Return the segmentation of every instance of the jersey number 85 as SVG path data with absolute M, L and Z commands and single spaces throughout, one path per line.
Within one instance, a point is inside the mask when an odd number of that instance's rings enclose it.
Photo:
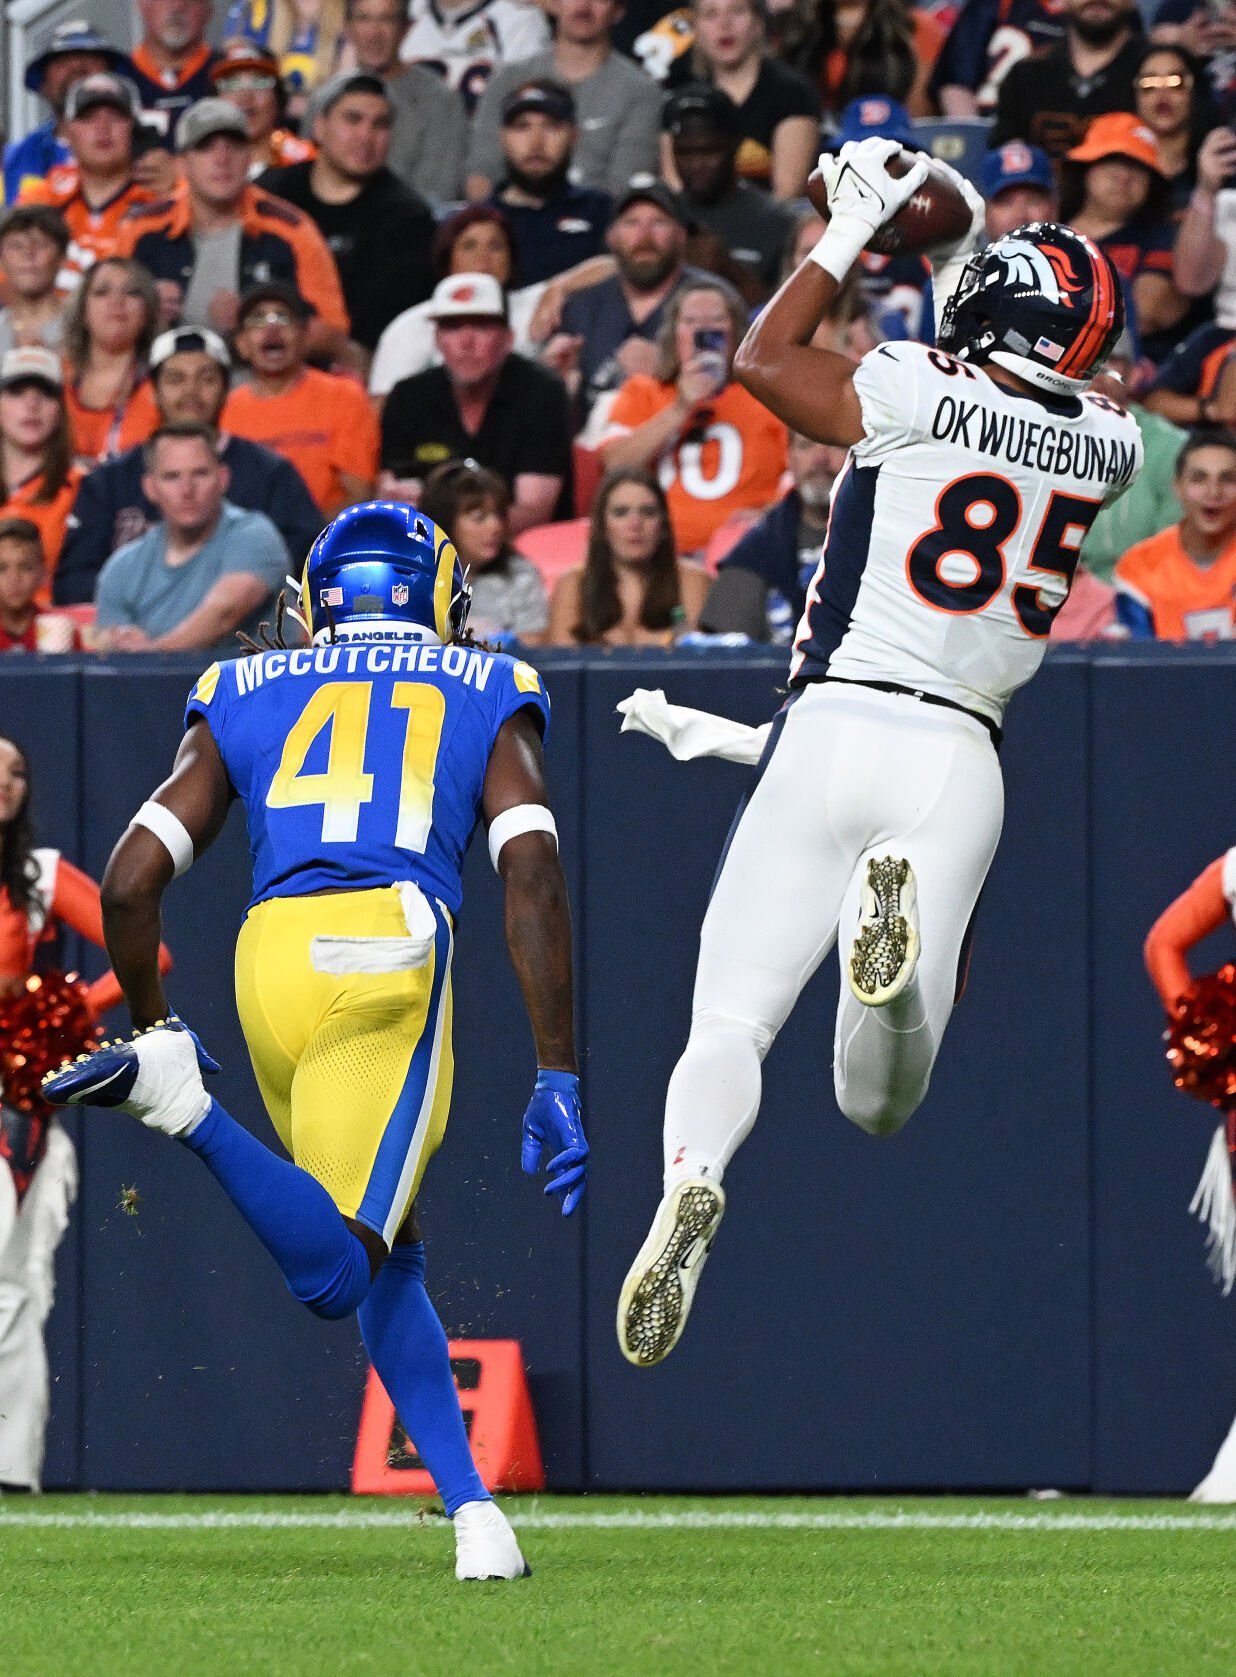
M 935 524 L 915 541 L 906 555 L 906 574 L 913 589 L 927 604 L 951 614 L 969 614 L 986 609 L 1006 583 L 1005 546 L 1018 530 L 1022 516 L 1021 496 L 1013 483 L 999 475 L 982 473 L 956 479 L 942 491 L 936 502 Z M 1014 584 L 1010 600 L 1021 628 L 1030 636 L 1045 637 L 1068 592 L 1078 563 L 1081 544 L 1103 502 L 1056 491 L 1051 494 L 1032 545 L 1026 569 L 1044 580 Z

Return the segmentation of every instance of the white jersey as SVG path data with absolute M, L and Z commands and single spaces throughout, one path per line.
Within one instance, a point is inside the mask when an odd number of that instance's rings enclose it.
M 1140 434 L 1133 418 L 1099 395 L 1044 401 L 1008 389 L 978 369 L 918 343 L 882 344 L 864 358 L 854 376 L 866 436 L 852 448 L 834 492 L 824 547 L 796 636 L 790 681 L 796 685 L 822 677 L 890 684 L 946 699 L 999 725 L 1009 697 L 1034 674 L 1042 659 L 1053 617 L 1067 596 L 1084 536 L 1103 505 L 1128 487 L 1143 464 Z
M 413 0 L 410 27 L 401 44 L 399 57 L 443 76 L 447 83 L 461 94 L 469 112 L 473 111 L 495 66 L 530 57 L 548 50 L 551 42 L 546 16 L 532 0 L 488 0 L 453 11 L 441 10 L 434 0 Z

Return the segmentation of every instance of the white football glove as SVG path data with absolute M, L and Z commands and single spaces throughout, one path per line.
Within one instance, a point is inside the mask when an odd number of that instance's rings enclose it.
M 931 172 L 945 176 L 961 194 L 971 212 L 970 228 L 960 239 L 936 246 L 926 252 L 934 272 L 941 266 L 959 255 L 967 259 L 977 247 L 985 225 L 985 201 L 971 183 L 953 167 L 938 159 L 931 159 Z
M 946 176 L 962 195 L 971 212 L 970 228 L 960 239 L 936 246 L 926 252 L 931 269 L 935 320 L 938 332 L 945 305 L 956 290 L 967 262 L 978 246 L 985 224 L 985 202 L 969 181 L 949 165 L 937 159 L 932 160 L 932 170 Z
M 826 154 L 819 159 L 819 171 L 825 183 L 830 214 L 835 219 L 861 221 L 868 229 L 868 238 L 889 221 L 912 197 L 927 176 L 928 166 L 926 159 L 918 160 L 904 176 L 894 179 L 886 169 L 887 161 L 902 150 L 899 143 L 890 139 L 873 138 L 857 142 L 847 142 L 836 155 Z

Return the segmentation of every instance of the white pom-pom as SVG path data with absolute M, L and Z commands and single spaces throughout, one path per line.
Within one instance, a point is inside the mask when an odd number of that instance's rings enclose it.
M 1208 1265 L 1226 1297 L 1236 1281 L 1236 1195 L 1233 1190 L 1231 1163 L 1225 1124 L 1215 1130 L 1200 1182 L 1188 1209 L 1206 1225 Z

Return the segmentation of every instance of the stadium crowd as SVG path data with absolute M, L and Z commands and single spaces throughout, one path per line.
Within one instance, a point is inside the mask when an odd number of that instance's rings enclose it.
M 83 22 L 62 23 L 25 73 L 47 119 L 5 149 L 0 261 L 0 651 L 236 649 L 331 515 L 373 495 L 413 501 L 447 528 L 472 573 L 479 633 L 531 645 L 662 645 L 714 636 L 788 642 L 816 563 L 841 452 L 788 434 L 730 375 L 745 325 L 821 232 L 804 189 L 820 149 L 879 134 L 953 161 L 983 190 L 990 239 L 1038 217 L 1066 220 L 1105 249 L 1123 280 L 1130 322 L 1104 387 L 1134 412 L 1147 450 L 1142 478 L 1095 522 L 1054 635 L 1232 639 L 1236 620 L 1236 1 L 1160 0 L 1145 13 L 1117 0 L 704 0 L 666 13 L 664 0 L 394 0 L 238 0 L 213 19 L 209 0 L 137 0 L 143 37 L 127 55 Z M 817 338 L 857 359 L 882 340 L 934 333 L 926 260 L 867 256 Z

